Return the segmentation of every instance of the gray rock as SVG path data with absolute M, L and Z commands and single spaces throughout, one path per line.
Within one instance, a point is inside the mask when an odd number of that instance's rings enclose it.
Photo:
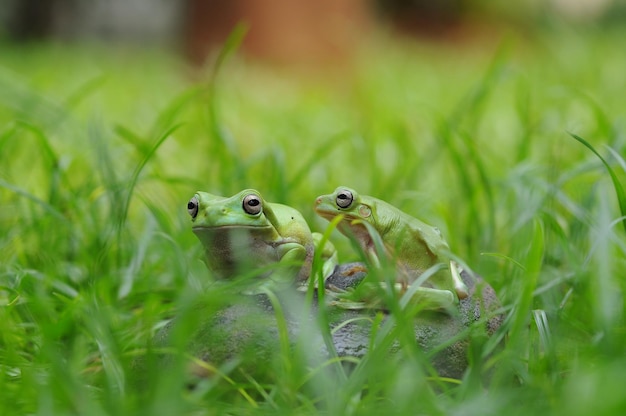
M 460 379 L 468 365 L 467 352 L 469 344 L 468 336 L 470 329 L 475 323 L 480 322 L 482 316 L 486 316 L 499 309 L 501 305 L 494 290 L 480 277 L 471 275 L 464 270 L 460 275 L 469 289 L 469 296 L 460 301 L 458 313 L 452 314 L 442 312 L 420 311 L 414 319 L 414 327 L 416 342 L 426 352 L 435 348 L 464 332 L 467 334 L 432 356 L 432 364 L 440 376 Z M 348 324 L 333 333 L 333 342 L 339 356 L 347 356 L 362 357 L 367 351 L 370 343 L 371 321 L 361 320 L 357 322 Z M 484 321 L 484 327 L 475 329 L 484 331 L 487 336 L 491 336 L 502 324 L 504 315 L 498 314 Z M 365 316 L 373 317 L 374 313 L 370 311 L 345 311 L 330 325 L 335 327 L 348 319 Z M 339 274 L 355 267 L 354 263 L 341 266 L 328 280 L 335 286 L 342 280 Z M 352 274 L 345 285 L 353 287 L 355 278 Z M 381 322 L 381 326 L 385 325 L 390 318 L 387 314 Z M 362 266 L 356 264 L 357 268 Z
M 305 293 L 288 291 L 279 294 L 273 302 L 264 295 L 248 296 L 241 295 L 222 306 L 202 305 L 195 308 L 192 313 L 197 321 L 185 347 L 191 354 L 216 367 L 241 366 L 246 374 L 255 377 L 267 377 L 280 359 L 281 353 L 280 332 L 281 322 L 286 329 L 292 349 L 297 345 L 306 345 L 305 351 L 309 356 L 302 358 L 310 362 L 322 363 L 330 355 L 318 319 L 319 311 L 315 295 L 311 307 L 306 308 Z M 468 365 L 467 357 L 470 331 L 479 330 L 488 336 L 492 335 L 502 323 L 503 316 L 499 314 L 483 320 L 483 324 L 476 325 L 486 313 L 491 313 L 500 307 L 500 303 L 493 289 L 479 277 L 473 277 L 464 271 L 461 276 L 469 289 L 469 297 L 460 301 L 458 313 L 420 311 L 414 318 L 415 339 L 420 348 L 427 352 L 462 334 L 458 339 L 432 356 L 432 366 L 443 377 L 461 378 Z M 382 313 L 382 320 L 373 320 L 380 312 L 368 310 L 347 310 L 327 305 L 329 327 L 333 330 L 331 337 L 333 346 L 338 356 L 363 357 L 369 350 L 373 322 L 379 322 L 378 330 L 394 328 L 393 314 Z M 359 263 L 339 265 L 327 282 L 337 287 L 355 287 L 366 275 L 366 269 Z M 157 346 L 169 345 L 171 334 L 188 318 L 180 317 L 173 320 L 157 334 L 153 343 Z M 191 372 L 201 377 L 212 373 L 207 368 L 192 364 Z M 392 352 L 401 347 L 396 343 L 385 347 Z M 275 301 L 280 303 L 280 314 L 275 309 Z

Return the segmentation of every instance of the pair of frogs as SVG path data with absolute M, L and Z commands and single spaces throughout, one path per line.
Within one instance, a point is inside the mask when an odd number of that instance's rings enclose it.
M 332 275 L 337 265 L 337 257 L 334 247 L 318 233 L 312 232 L 300 212 L 288 206 L 265 201 L 257 190 L 246 189 L 231 197 L 223 197 L 198 191 L 186 206 L 191 217 L 193 231 L 203 244 L 208 267 L 216 277 L 226 279 L 247 270 L 257 274 L 260 279 L 252 279 L 256 284 L 249 293 L 260 293 L 269 288 L 292 286 L 295 281 L 299 289 L 308 287 L 315 251 L 322 260 L 322 274 L 325 279 Z M 335 222 L 340 232 L 356 240 L 367 258 L 370 266 L 381 270 L 381 265 L 393 263 L 395 268 L 394 288 L 399 295 L 411 290 L 411 299 L 427 309 L 439 310 L 451 308 L 468 295 L 468 289 L 461 279 L 459 267 L 450 258 L 449 247 L 438 229 L 421 222 L 382 200 L 359 194 L 348 187 L 339 187 L 331 194 L 319 196 L 315 202 L 315 212 L 323 218 Z M 365 299 L 354 299 L 354 290 L 339 289 L 337 285 L 325 284 L 326 292 L 336 305 L 350 309 L 368 308 L 373 304 Z M 389 284 L 385 282 L 379 282 L 377 288 L 382 291 Z M 367 297 L 371 298 L 371 290 Z

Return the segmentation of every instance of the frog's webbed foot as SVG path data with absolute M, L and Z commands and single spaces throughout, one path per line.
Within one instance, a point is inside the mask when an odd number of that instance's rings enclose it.
M 386 293 L 390 290 L 389 283 L 383 282 L 370 282 L 364 281 L 367 275 L 367 269 L 363 263 L 339 264 L 325 282 L 325 287 L 328 301 L 330 305 L 346 309 L 386 309 L 385 304 Z M 457 297 L 451 290 L 444 290 L 412 285 L 405 282 L 396 282 L 393 288 L 398 299 L 403 307 L 417 307 L 423 310 L 432 310 L 441 311 L 456 307 L 458 303 Z
M 329 305 L 349 310 L 359 310 L 371 308 L 365 302 L 361 302 L 353 301 L 346 299 L 339 299 L 335 300 L 329 301 Z
M 350 263 L 337 265 L 325 282 L 324 287 L 327 298 L 326 298 L 329 305 L 338 307 L 344 309 L 357 310 L 369 308 L 369 303 L 360 298 L 356 290 L 367 275 L 367 269 L 361 262 Z
M 367 268 L 361 263 L 356 262 L 354 263 L 342 264 L 335 267 L 332 273 L 326 280 L 325 285 L 326 289 L 336 292 L 346 291 L 347 290 L 356 288 L 363 280 L 367 275 Z
M 354 310 L 370 309 L 374 307 L 369 300 L 362 299 L 355 291 L 355 289 L 351 287 L 345 288 L 338 287 L 332 284 L 325 284 L 325 293 L 327 296 L 327 303 L 331 306 L 339 307 L 343 309 Z
M 461 277 L 462 268 L 454 261 L 450 261 L 450 270 L 453 280 L 454 284 L 454 288 L 459 299 L 466 299 L 469 295 L 469 291 L 467 287 L 463 281 Z

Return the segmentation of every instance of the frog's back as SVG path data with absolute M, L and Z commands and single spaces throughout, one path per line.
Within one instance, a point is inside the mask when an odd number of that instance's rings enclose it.
M 270 206 L 275 218 L 279 219 L 275 225 L 279 232 L 284 237 L 290 236 L 296 238 L 300 241 L 307 242 L 312 242 L 311 232 L 307 222 L 299 211 L 287 205 L 276 203 L 270 203 L 269 206 Z
M 410 219 L 407 221 L 408 227 L 415 238 L 418 238 L 426 240 L 433 250 L 437 250 L 448 249 L 448 245 L 438 228 L 425 223 L 418 219 L 410 216 L 404 212 L 403 214 Z
M 437 228 L 427 224 L 390 204 L 373 198 L 372 200 L 375 205 L 379 222 L 376 227 L 388 247 L 398 256 L 411 263 L 419 263 L 419 267 L 429 266 L 437 261 L 442 252 L 446 251 L 450 248 Z

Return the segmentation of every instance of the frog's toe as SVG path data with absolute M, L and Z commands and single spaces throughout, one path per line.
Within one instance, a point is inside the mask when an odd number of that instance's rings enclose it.
M 349 290 L 333 285 L 335 284 L 329 283 L 327 282 L 325 285 L 325 289 L 329 292 L 333 294 L 343 294 L 348 292 Z
M 466 286 L 462 286 L 464 287 L 455 287 L 455 290 L 457 295 L 459 299 L 464 299 L 468 298 L 469 294 L 469 293 Z

